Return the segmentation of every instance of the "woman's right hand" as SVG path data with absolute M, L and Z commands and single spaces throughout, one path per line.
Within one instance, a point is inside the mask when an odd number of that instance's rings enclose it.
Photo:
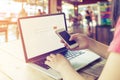
M 63 45 L 67 46 L 65 47 L 71 50 L 78 50 L 85 49 L 89 47 L 89 43 L 88 38 L 85 34 L 75 33 L 77 34 L 72 34 L 70 38 L 70 40 L 74 40 L 78 43 L 78 47 L 74 48 L 75 49 L 70 49 L 68 45 L 62 40 L 60 41 L 63 43 L 65 44 Z

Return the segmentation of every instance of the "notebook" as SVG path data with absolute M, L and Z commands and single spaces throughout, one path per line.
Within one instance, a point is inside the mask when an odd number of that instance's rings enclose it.
M 60 80 L 62 78 L 58 72 L 52 69 L 48 66 L 44 64 L 46 57 L 47 56 L 52 53 L 55 54 L 59 53 L 65 56 L 70 62 L 75 69 L 76 70 L 78 70 L 86 66 L 96 60 L 100 58 L 101 57 L 97 55 L 93 52 L 87 49 L 83 50 L 73 51 L 71 51 L 65 48 L 64 43 L 63 45 L 60 41 L 60 37 L 59 39 L 58 35 L 54 32 L 58 29 L 64 28 L 66 31 L 67 29 L 65 14 L 63 13 L 55 13 L 57 14 L 52 14 L 39 16 L 35 16 L 20 18 L 19 17 L 18 22 L 20 30 L 22 44 L 24 52 L 25 60 L 27 64 L 36 69 L 43 72 L 44 73 L 57 80 Z

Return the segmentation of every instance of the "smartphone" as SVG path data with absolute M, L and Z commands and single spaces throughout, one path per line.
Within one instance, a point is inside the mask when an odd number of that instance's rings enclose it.
M 70 34 L 64 29 L 58 29 L 60 30 L 56 30 L 56 34 L 68 45 L 70 49 L 72 49 L 78 46 L 78 43 L 74 40 L 70 41 L 69 38 L 70 40 Z

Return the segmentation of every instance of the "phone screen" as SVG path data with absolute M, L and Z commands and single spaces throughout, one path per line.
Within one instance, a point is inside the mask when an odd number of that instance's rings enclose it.
M 70 45 L 75 44 L 77 42 L 75 40 L 69 41 L 70 37 L 70 35 L 65 31 L 61 31 L 63 32 L 59 32 L 59 33 L 64 40 Z

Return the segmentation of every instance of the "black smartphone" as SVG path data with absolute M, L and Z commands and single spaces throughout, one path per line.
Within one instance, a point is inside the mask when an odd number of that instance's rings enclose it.
M 70 40 L 70 35 L 67 31 L 63 29 L 58 29 L 60 30 L 56 30 L 57 35 L 68 45 L 70 49 L 72 49 L 78 46 L 78 43 L 74 40 L 70 41 L 69 38 Z

